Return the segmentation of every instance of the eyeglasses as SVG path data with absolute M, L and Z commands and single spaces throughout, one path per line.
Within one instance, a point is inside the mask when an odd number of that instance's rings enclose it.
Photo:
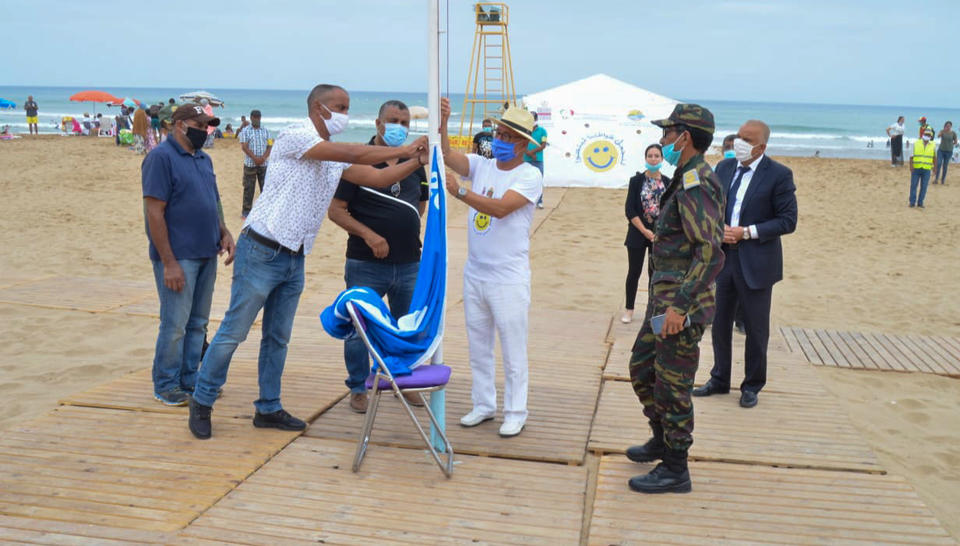
M 521 137 L 517 135 L 511 131 L 501 130 L 497 130 L 494 134 L 495 138 L 503 141 L 512 142 L 518 141 Z

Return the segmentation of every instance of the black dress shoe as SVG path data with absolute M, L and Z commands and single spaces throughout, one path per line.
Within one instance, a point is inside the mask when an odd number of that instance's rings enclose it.
M 291 415 L 282 409 L 275 412 L 264 414 L 257 412 L 253 420 L 254 426 L 260 428 L 275 428 L 290 431 L 302 431 L 307 427 L 305 422 Z
M 203 405 L 190 398 L 189 401 L 189 419 L 188 423 L 190 431 L 198 439 L 209 439 L 212 434 L 211 417 L 212 407 Z
M 742 391 L 739 403 L 741 407 L 746 408 L 750 408 L 756 406 L 758 402 L 758 396 L 756 393 L 749 391 Z
M 716 394 L 728 394 L 730 390 L 729 386 L 725 387 L 721 387 L 717 382 L 712 379 L 702 386 L 692 390 L 692 396 L 702 397 L 709 396 Z

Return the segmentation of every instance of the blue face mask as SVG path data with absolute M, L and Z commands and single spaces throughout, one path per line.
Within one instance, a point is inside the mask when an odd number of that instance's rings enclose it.
M 406 141 L 408 134 L 408 129 L 402 125 L 394 123 L 386 123 L 384 126 L 384 133 L 382 136 L 383 141 L 389 146 L 394 147 L 400 146 Z
M 647 162 L 645 162 L 645 168 L 651 172 L 655 172 L 659 171 L 662 166 L 662 162 L 657 164 L 653 165 Z
M 508 162 L 512 160 L 516 157 L 515 147 L 514 144 L 495 138 L 494 137 L 492 144 L 492 152 L 495 159 L 504 162 Z
M 731 158 L 735 158 L 736 154 L 735 154 L 734 150 L 730 149 L 732 150 L 728 150 L 723 153 L 723 157 L 726 159 Z
M 489 133 L 493 131 L 493 127 L 491 126 L 487 126 L 489 127 L 484 127 L 482 128 L 483 132 L 485 132 Z
M 676 166 L 681 156 L 681 153 L 683 149 L 679 150 L 674 150 L 676 142 L 681 137 L 679 137 L 672 143 L 662 147 L 662 153 L 664 160 L 671 165 Z

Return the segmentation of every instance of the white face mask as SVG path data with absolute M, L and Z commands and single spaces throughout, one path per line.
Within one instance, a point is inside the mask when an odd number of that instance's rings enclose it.
M 742 163 L 751 160 L 752 158 L 753 151 L 756 145 L 752 145 L 740 138 L 735 138 L 733 145 L 733 149 L 737 160 Z
M 929 142 L 931 139 L 932 138 L 928 135 L 924 135 L 922 138 L 923 141 L 925 142 Z
M 349 121 L 349 115 L 331 111 L 326 105 L 321 104 L 331 115 L 331 119 L 325 119 L 324 123 L 331 137 L 338 134 L 345 130 Z

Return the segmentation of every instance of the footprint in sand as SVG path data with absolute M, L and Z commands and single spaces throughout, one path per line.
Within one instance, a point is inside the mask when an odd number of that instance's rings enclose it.
M 926 403 L 920 400 L 907 398 L 909 399 L 902 399 L 898 400 L 898 405 L 905 409 L 922 409 L 927 407 Z
M 907 421 L 913 424 L 918 425 L 924 425 L 930 422 L 930 416 L 923 412 L 919 411 L 912 411 L 905 415 Z

